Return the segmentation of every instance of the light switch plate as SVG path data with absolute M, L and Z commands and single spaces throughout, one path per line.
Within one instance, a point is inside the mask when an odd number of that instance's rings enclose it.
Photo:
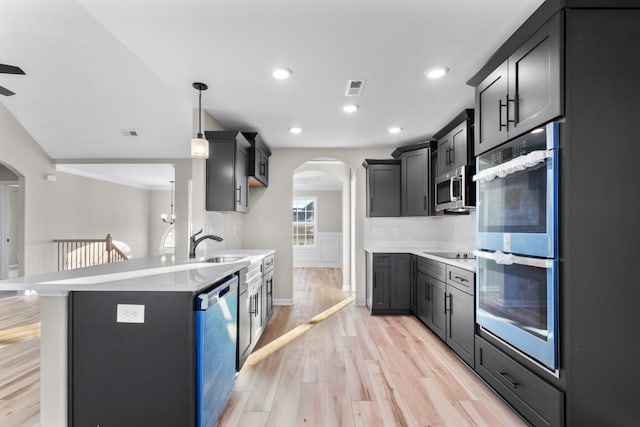
M 121 304 L 117 304 L 117 323 L 144 323 L 145 311 L 145 306 L 143 305 Z

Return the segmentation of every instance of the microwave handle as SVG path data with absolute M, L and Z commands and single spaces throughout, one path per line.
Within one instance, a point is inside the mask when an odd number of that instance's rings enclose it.
M 458 198 L 454 196 L 454 184 L 457 178 L 458 177 L 452 177 L 449 181 L 450 199 L 450 201 L 457 201 Z
M 497 251 L 493 253 L 475 250 L 472 252 L 477 257 L 491 260 L 499 264 L 506 265 L 515 264 L 548 269 L 553 267 L 553 260 L 545 259 L 533 258 L 516 256 L 511 254 L 505 254 L 500 251 Z

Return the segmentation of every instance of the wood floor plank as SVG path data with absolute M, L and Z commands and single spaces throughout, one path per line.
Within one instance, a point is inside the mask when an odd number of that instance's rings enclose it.
M 237 426 L 241 418 L 247 402 L 250 396 L 250 392 L 244 391 L 245 392 L 233 391 L 230 396 L 226 406 L 218 421 L 217 426 L 220 427 L 228 427 Z
M 357 427 L 386 427 L 378 410 L 378 406 L 375 402 L 365 401 L 354 401 L 352 403 L 355 425 Z
M 325 427 L 325 383 L 315 383 L 303 382 L 301 386 L 299 405 L 295 425 L 297 426 L 320 427 Z
M 290 425 L 297 415 L 298 407 L 301 396 L 301 390 L 303 370 L 303 366 L 299 359 L 294 362 L 285 364 L 281 378 L 277 388 L 275 398 L 267 422 L 267 426 L 278 427 Z M 261 364 L 256 366 L 260 368 Z
M 390 382 L 390 378 L 384 373 L 384 369 L 378 361 L 365 361 L 368 371 L 370 372 L 372 385 L 376 396 L 376 400 L 381 417 L 385 426 L 392 426 L 407 427 L 414 424 L 411 419 L 407 419 L 407 413 L 403 408 L 403 404 L 396 393 L 393 386 Z
M 325 400 L 326 404 L 325 425 L 340 427 L 354 427 L 354 420 L 351 399 L 346 379 L 346 371 L 345 356 L 343 352 L 332 352 L 327 353 L 326 364 L 326 393 Z
M 266 426 L 266 423 L 269 416 L 269 412 L 249 411 L 243 413 L 237 424 L 238 427 L 257 427 Z

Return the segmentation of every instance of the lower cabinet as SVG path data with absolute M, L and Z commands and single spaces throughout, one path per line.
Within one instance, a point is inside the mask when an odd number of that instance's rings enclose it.
M 501 396 L 519 412 L 534 426 L 564 426 L 564 410 L 565 394 L 549 384 L 482 338 L 478 336 L 475 339 L 475 356 L 476 360 L 475 371 Z
M 367 287 L 367 303 L 372 314 L 411 314 L 411 259 L 409 254 L 391 254 L 385 253 L 379 254 L 377 253 L 372 255 L 372 264 L 367 272 L 371 275 Z
M 459 357 L 472 367 L 474 366 L 475 304 L 473 293 L 474 273 L 428 259 L 418 257 L 417 264 L 416 286 L 418 302 L 416 316 L 438 336 L 442 339 L 457 353 Z

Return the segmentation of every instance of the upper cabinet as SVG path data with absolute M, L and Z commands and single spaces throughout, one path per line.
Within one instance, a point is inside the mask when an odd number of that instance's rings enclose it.
M 367 212 L 367 217 L 396 217 L 400 216 L 400 161 L 393 159 L 384 160 L 364 159 L 363 166 L 366 170 Z
M 240 131 L 205 131 L 205 136 L 209 143 L 209 157 L 206 161 L 206 210 L 215 211 L 248 212 L 248 179 L 250 143 Z
M 243 132 L 243 134 L 247 139 L 251 145 L 249 152 L 249 170 L 248 168 L 249 184 L 251 187 L 268 186 L 269 170 L 269 159 L 271 152 L 260 136 L 260 135 L 254 132 Z
M 473 163 L 473 139 L 474 109 L 466 109 L 435 135 L 433 139 L 437 139 L 437 156 L 436 169 L 433 174 L 435 178 L 463 166 Z
M 505 61 L 476 86 L 476 98 L 475 155 L 478 155 L 512 138 L 522 134 L 563 114 L 563 93 L 561 44 L 562 26 L 562 14 L 556 14 Z
M 400 193 L 401 203 L 401 216 L 429 216 L 431 211 L 430 185 L 431 181 L 431 161 L 430 142 L 412 145 L 400 147 L 393 152 L 392 156 L 399 159 L 401 163 L 401 189 Z

